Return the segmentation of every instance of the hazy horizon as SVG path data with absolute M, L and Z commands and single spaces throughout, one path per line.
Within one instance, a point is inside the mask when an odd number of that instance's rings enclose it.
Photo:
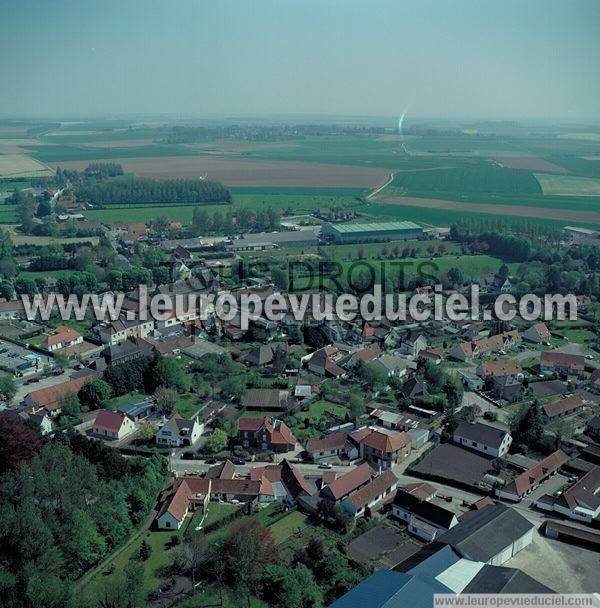
M 600 119 L 600 75 L 595 64 L 600 54 L 600 4 L 591 0 L 482 3 L 471 0 L 404 2 L 383 1 L 369 7 L 361 2 L 275 1 L 206 3 L 187 0 L 167 4 L 154 1 L 51 3 L 27 0 L 4 9 L 0 30 L 0 64 L 5 83 L 0 92 L 0 117 L 30 118 L 154 117 L 256 119 L 280 116 L 380 119 L 397 116 L 408 108 L 407 120 L 530 121 L 540 123 L 597 123 Z

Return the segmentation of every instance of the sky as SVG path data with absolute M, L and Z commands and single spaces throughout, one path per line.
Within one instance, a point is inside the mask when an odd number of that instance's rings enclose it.
M 284 114 L 359 116 L 396 116 L 408 107 L 408 116 L 485 120 L 526 119 L 578 122 L 600 121 L 600 3 L 596 0 L 217 0 L 70 0 L 0 0 L 0 115 L 51 117 L 150 115 L 261 115 Z

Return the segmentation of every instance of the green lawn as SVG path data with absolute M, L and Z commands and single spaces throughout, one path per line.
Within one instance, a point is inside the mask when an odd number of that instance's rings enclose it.
M 190 394 L 185 394 L 179 398 L 174 407 L 174 411 L 185 418 L 190 418 L 196 414 L 201 409 L 202 405 L 200 398 L 198 396 Z
M 211 502 L 208 506 L 206 517 L 203 526 L 206 527 L 216 523 L 227 517 L 240 508 L 240 506 L 226 503 Z M 192 526 L 195 523 L 199 522 L 192 522 Z
M 105 404 L 105 409 L 116 410 L 122 406 L 133 403 L 137 403 L 146 399 L 148 396 L 140 392 L 127 393 L 127 394 L 109 399 Z
M 318 418 L 324 415 L 330 415 L 339 419 L 343 419 L 348 411 L 348 410 L 345 406 L 337 404 L 324 400 L 319 400 L 310 404 L 308 411 L 299 413 L 299 417 L 308 418 L 312 423 Z
M 172 563 L 173 549 L 167 549 L 173 534 L 177 534 L 182 539 L 185 525 L 179 531 L 147 531 L 137 538 L 111 562 L 114 566 L 114 574 L 109 574 L 106 568 L 91 579 L 82 592 L 88 597 L 101 597 L 104 588 L 110 586 L 112 577 L 122 572 L 130 560 L 135 559 L 140 546 L 143 540 L 149 543 L 152 548 L 151 555 L 145 562 L 137 561 L 139 567 L 143 568 L 144 574 L 143 590 L 146 595 L 160 587 L 162 580 L 160 570 Z
M 288 515 L 272 524 L 269 528 L 273 536 L 276 543 L 278 544 L 286 540 L 291 536 L 299 532 L 309 525 L 309 520 L 308 516 L 298 511 L 291 511 Z

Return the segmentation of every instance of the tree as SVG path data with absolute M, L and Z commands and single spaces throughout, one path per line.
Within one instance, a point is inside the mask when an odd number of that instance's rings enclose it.
M 225 575 L 230 584 L 249 596 L 257 587 L 265 568 L 277 560 L 277 548 L 270 530 L 253 520 L 236 523 L 232 526 L 231 531 L 221 549 L 226 566 Z
M 225 449 L 227 445 L 228 441 L 228 437 L 226 432 L 220 429 L 215 429 L 212 433 L 208 438 L 204 446 L 205 450 L 210 453 L 217 453 Z
M 261 596 L 269 605 L 275 608 L 304 608 L 320 603 L 321 599 L 321 592 L 311 572 L 305 565 L 301 564 L 291 568 L 281 565 L 270 565 L 266 567 L 261 582 Z
M 17 386 L 12 376 L 8 375 L 5 375 L 0 378 L 0 399 L 10 402 L 17 393 Z
M 153 439 L 155 434 L 154 426 L 147 422 L 143 422 L 139 424 L 138 429 L 137 438 L 143 442 L 146 442 Z
M 153 368 L 151 376 L 151 380 L 155 387 L 163 386 L 168 388 L 172 388 L 180 392 L 185 390 L 187 386 L 187 379 L 185 373 L 178 363 L 173 357 L 163 356 L 156 363 Z
M 7 410 L 0 412 L 0 477 L 7 471 L 17 467 L 19 464 L 32 458 L 42 445 L 42 440 L 38 433 L 23 423 L 19 417 L 13 412 Z
M 53 357 L 55 364 L 59 369 L 63 369 L 67 367 L 69 361 L 67 356 L 61 353 L 55 353 L 57 352 L 53 353 Z
M 137 558 L 141 561 L 147 561 L 152 553 L 152 546 L 144 539 L 141 543 L 137 553 Z
M 79 391 L 78 396 L 81 403 L 83 405 L 90 409 L 96 409 L 102 406 L 103 403 L 111 397 L 111 387 L 107 382 L 101 379 L 96 379 L 85 384 Z
M 159 386 L 156 390 L 154 395 L 158 404 L 160 412 L 168 416 L 172 414 L 175 405 L 179 399 L 177 391 L 175 389 L 164 386 Z
M 382 386 L 385 383 L 386 375 L 384 371 L 380 366 L 373 362 L 360 361 L 357 370 L 357 374 L 362 381 L 372 390 L 376 390 Z
M 14 287 L 11 281 L 6 280 L 2 280 L 0 283 L 0 297 L 8 300 L 12 300 L 15 292 Z
M 539 444 L 544 433 L 544 423 L 539 404 L 536 400 L 515 423 L 512 434 L 515 444 L 519 446 L 525 446 L 530 449 L 535 449 Z

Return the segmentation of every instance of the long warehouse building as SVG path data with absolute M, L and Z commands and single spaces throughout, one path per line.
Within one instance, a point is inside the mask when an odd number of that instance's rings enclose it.
M 424 229 L 416 223 L 409 221 L 402 221 L 398 222 L 364 223 L 353 223 L 325 224 L 322 230 L 322 234 L 325 239 L 331 240 L 342 243 L 355 242 L 366 242 L 373 241 L 382 242 L 396 240 L 400 240 L 419 239 L 424 237 Z

